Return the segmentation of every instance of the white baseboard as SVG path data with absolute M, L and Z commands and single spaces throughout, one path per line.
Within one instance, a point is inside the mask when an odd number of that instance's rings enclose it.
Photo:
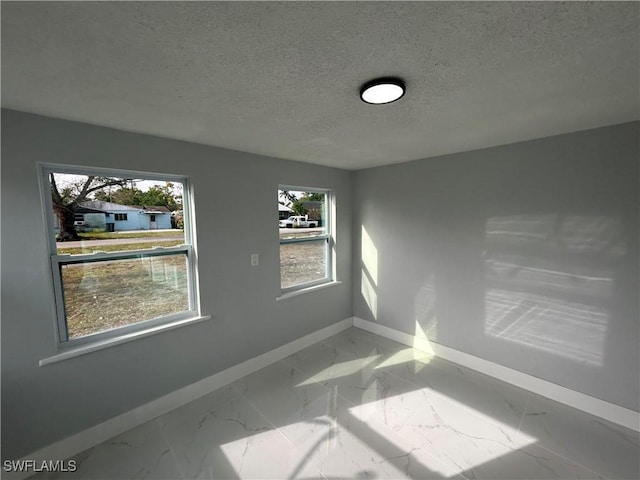
M 256 371 L 353 326 L 353 316 L 343 320 L 270 351 L 245 361 L 211 376 L 161 397 L 78 433 L 49 445 L 22 458 L 21 460 L 34 460 L 38 466 L 44 461 L 66 459 L 173 410 Z M 35 472 L 2 472 L 2 479 L 22 480 L 31 476 Z
M 537 394 L 580 410 L 633 430 L 640 431 L 640 413 L 567 388 L 466 353 L 378 324 L 354 316 L 354 326 L 409 346 L 421 349 L 447 360 L 501 380 Z

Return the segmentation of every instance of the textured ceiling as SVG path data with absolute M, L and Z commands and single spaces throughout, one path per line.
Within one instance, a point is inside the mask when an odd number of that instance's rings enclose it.
M 639 3 L 471 2 L 257 2 L 1 2 L 2 27 L 2 103 L 4 107 L 139 132 L 307 162 L 356 169 L 513 142 L 639 119 Z M 358 100 L 359 85 L 375 76 L 403 76 L 409 90 L 399 102 L 384 106 L 367 105 Z

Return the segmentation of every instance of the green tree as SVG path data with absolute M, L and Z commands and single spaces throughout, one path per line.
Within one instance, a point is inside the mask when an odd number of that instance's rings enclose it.
M 305 215 L 308 215 L 309 219 L 314 220 L 321 221 L 323 216 L 323 208 L 325 200 L 325 193 L 309 192 L 305 192 L 302 196 L 299 201 L 302 205 L 305 210 Z
M 286 190 L 279 190 L 279 203 L 292 209 L 293 213 L 296 215 L 309 215 L 313 220 L 321 220 L 321 210 L 315 207 L 310 209 L 305 204 L 309 202 L 320 202 L 324 203 L 325 197 L 324 193 L 310 192 L 303 192 L 299 199 L 293 192 Z
M 303 196 L 300 200 L 303 201 L 317 201 L 324 202 L 324 197 L 326 196 L 322 193 L 312 192 L 305 192 Z
M 111 202 L 123 205 L 150 206 L 165 206 L 171 211 L 182 209 L 182 196 L 175 186 L 172 182 L 166 182 L 164 186 L 152 186 L 146 191 L 142 191 L 134 186 L 124 186 L 114 191 L 107 191 L 103 190 L 96 193 L 95 198 L 102 201 Z
M 63 240 L 80 240 L 74 226 L 75 218 L 75 214 L 80 204 L 89 198 L 90 195 L 99 192 L 108 187 L 113 186 L 124 186 L 130 180 L 118 178 L 95 176 L 84 176 L 80 179 L 76 179 L 66 182 L 63 188 L 59 188 L 55 173 L 50 173 L 49 177 L 53 210 L 58 219 L 59 227 L 59 238 Z M 61 177 L 67 177 L 62 174 Z
M 296 200 L 295 202 L 290 205 L 290 207 L 293 211 L 295 215 L 305 215 L 307 214 L 307 210 L 304 205 L 302 201 L 303 200 Z
M 287 190 L 279 190 L 279 197 L 282 199 L 278 201 L 281 204 L 290 207 L 291 204 L 296 202 L 298 199 L 295 194 Z
M 142 192 L 140 199 L 140 205 L 147 206 L 165 206 L 171 211 L 182 209 L 181 202 L 181 198 L 175 198 L 173 192 L 174 186 L 171 182 L 167 182 L 164 186 L 151 186 L 146 192 Z
M 141 205 L 141 200 L 143 192 L 134 186 L 128 187 L 124 186 L 114 191 L 108 190 L 102 190 L 96 193 L 93 197 L 97 200 L 113 203 L 124 205 Z
M 303 215 L 307 212 L 304 206 L 295 194 L 290 191 L 286 190 L 279 190 L 279 196 L 280 198 L 279 203 L 292 209 L 292 213 L 295 215 Z

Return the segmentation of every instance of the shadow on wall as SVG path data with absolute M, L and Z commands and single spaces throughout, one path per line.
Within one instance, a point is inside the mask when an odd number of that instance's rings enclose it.
M 414 253 L 397 246 L 392 264 L 388 258 L 380 258 L 379 250 L 365 225 L 361 229 L 361 279 L 360 292 L 370 320 L 382 322 L 402 316 L 404 324 L 399 328 L 428 343 L 429 339 L 458 349 L 457 342 L 483 338 L 525 346 L 535 351 L 593 367 L 602 367 L 609 326 L 615 307 L 616 274 L 627 259 L 628 247 L 622 220 L 609 215 L 567 214 L 521 214 L 491 217 L 477 224 L 478 231 L 457 243 L 451 238 L 464 235 L 452 229 L 447 238 L 435 233 L 416 242 Z M 415 252 L 423 248 L 431 252 L 418 259 Z
M 600 367 L 603 363 L 604 348 L 611 311 L 616 266 L 627 253 L 620 221 L 614 218 L 597 216 L 546 214 L 542 215 L 518 215 L 488 218 L 485 228 L 484 274 L 485 278 L 485 310 L 484 333 L 495 338 L 524 345 L 573 360 Z

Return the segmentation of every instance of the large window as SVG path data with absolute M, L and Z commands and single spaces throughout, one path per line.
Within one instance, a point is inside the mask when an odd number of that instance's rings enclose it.
M 331 205 L 332 200 L 330 191 L 322 189 L 313 189 L 289 186 L 280 186 L 278 193 L 280 244 L 280 268 L 281 290 L 284 293 L 332 281 L 333 277 L 333 264 L 332 260 L 333 240 L 331 228 L 332 223 L 331 214 L 332 210 Z M 283 209 L 287 211 L 289 215 L 282 215 Z
M 50 165 L 41 165 L 41 175 L 56 303 L 58 339 L 61 345 L 73 345 L 125 334 L 163 324 L 199 316 L 198 299 L 194 277 L 195 265 L 190 216 L 190 192 L 187 179 L 179 176 Z

